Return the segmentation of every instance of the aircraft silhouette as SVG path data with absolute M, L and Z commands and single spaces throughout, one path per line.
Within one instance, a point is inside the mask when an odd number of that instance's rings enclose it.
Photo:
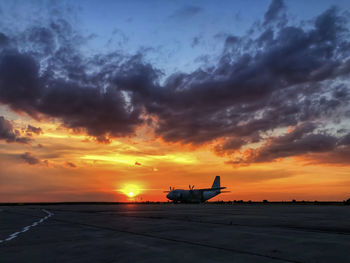
M 204 202 L 212 198 L 221 193 L 228 192 L 230 191 L 221 191 L 221 189 L 226 189 L 226 187 L 220 187 L 220 176 L 216 176 L 213 183 L 212 188 L 194 189 L 194 184 L 193 186 L 189 185 L 189 190 L 179 189 L 177 189 L 170 187 L 170 191 L 165 191 L 163 192 L 168 193 L 166 197 L 170 200 L 171 200 L 175 203 L 179 202 L 184 203 L 199 203 Z

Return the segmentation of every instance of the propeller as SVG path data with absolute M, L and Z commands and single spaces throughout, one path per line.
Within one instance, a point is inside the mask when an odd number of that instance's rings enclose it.
M 171 187 L 170 185 L 169 189 L 171 190 L 167 191 L 163 191 L 164 193 L 168 193 L 174 190 L 175 188 L 176 187 Z
M 192 191 L 194 189 L 194 185 L 193 184 L 191 188 L 191 185 L 189 185 L 189 189 Z

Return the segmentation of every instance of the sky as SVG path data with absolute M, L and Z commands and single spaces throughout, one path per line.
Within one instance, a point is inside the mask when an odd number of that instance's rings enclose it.
M 350 1 L 344 1 L 169 1 L 43 1 L 0 1 L 0 202 L 117 201 L 167 201 L 164 192 L 171 187 L 187 189 L 190 184 L 197 188 L 210 186 L 216 175 L 221 175 L 221 182 L 230 192 L 217 196 L 212 200 L 305 200 L 338 201 L 350 198 L 350 91 L 349 84 L 350 62 Z

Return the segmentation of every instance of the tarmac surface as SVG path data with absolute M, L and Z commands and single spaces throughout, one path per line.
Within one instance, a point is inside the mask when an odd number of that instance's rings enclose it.
M 0 206 L 0 262 L 96 262 L 100 263 L 119 262 L 284 262 L 350 262 L 350 206 L 302 205 L 242 204 L 225 205 L 215 204 L 198 204 L 194 205 L 180 204 L 141 205 L 133 204 L 124 205 L 63 205 L 29 206 Z

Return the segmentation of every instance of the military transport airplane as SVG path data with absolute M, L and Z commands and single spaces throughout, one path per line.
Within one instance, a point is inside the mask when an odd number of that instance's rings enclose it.
M 193 186 L 189 185 L 189 190 L 179 189 L 177 189 L 170 187 L 170 191 L 165 191 L 163 192 L 168 193 L 166 197 L 176 203 L 178 202 L 187 203 L 199 203 L 204 202 L 217 195 L 224 192 L 229 192 L 227 191 L 221 191 L 221 189 L 226 189 L 226 187 L 220 187 L 220 176 L 216 176 L 212 186 L 211 188 L 195 189 L 194 188 L 194 184 Z

